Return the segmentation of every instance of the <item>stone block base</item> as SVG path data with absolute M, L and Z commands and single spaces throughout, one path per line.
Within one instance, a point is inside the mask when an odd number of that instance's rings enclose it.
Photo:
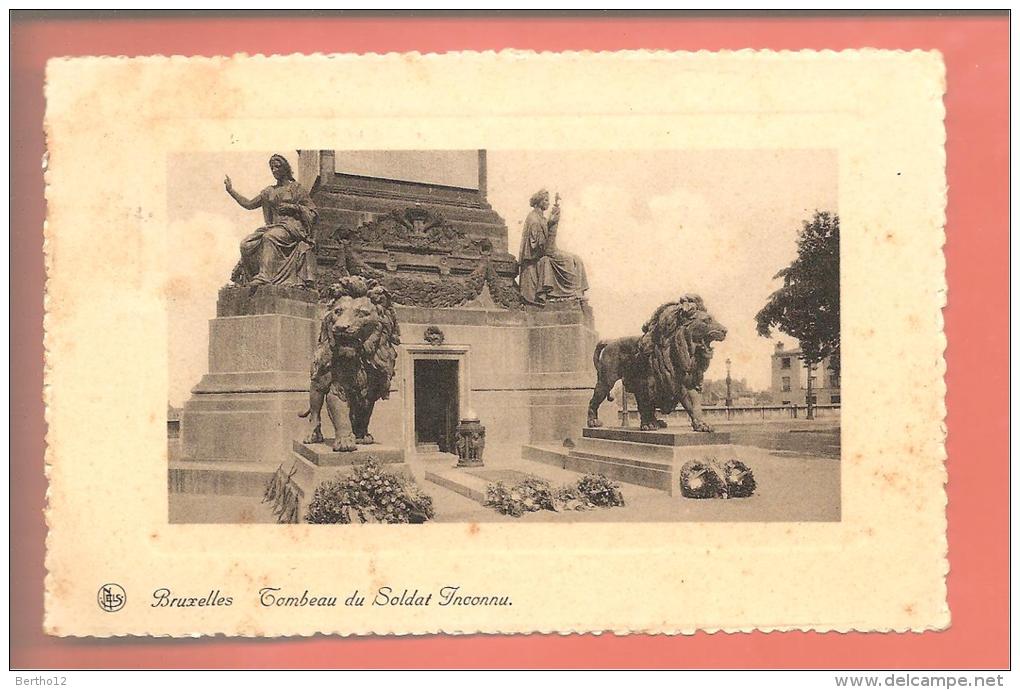
M 262 497 L 269 481 L 273 475 L 276 468 L 261 464 L 228 462 L 189 462 L 175 461 L 170 463 L 168 474 L 168 489 L 170 493 L 203 494 Z
M 597 428 L 585 428 L 573 448 L 558 447 L 549 445 L 527 445 L 522 448 L 522 458 L 549 464 L 580 473 L 600 473 L 613 480 L 661 490 L 679 496 L 679 469 L 687 462 L 693 460 L 703 461 L 712 458 L 723 461 L 735 458 L 747 461 L 760 455 L 761 450 L 735 445 L 729 442 L 729 433 L 702 433 L 690 431 L 655 431 L 643 432 L 631 429 Z
M 365 463 L 371 457 L 381 464 L 385 472 L 411 479 L 413 475 L 405 461 L 405 450 L 389 446 L 372 445 L 359 447 L 356 451 L 341 453 L 331 451 L 332 439 L 323 444 L 306 444 L 294 440 L 290 461 L 284 464 L 284 471 L 291 475 L 300 490 L 299 509 L 302 519 L 317 487 L 325 481 L 352 474 L 356 465 Z
M 227 285 L 220 289 L 217 302 L 217 317 L 265 314 L 287 314 L 311 319 L 315 318 L 318 299 L 317 291 L 300 287 L 290 286 L 261 285 L 256 287 L 248 286 Z
M 308 407 L 308 394 L 302 391 L 275 391 L 258 393 L 195 394 L 185 405 L 181 415 L 180 453 L 182 462 L 234 462 L 239 464 L 262 463 L 274 469 L 290 454 L 293 438 L 303 438 L 308 432 L 308 421 L 297 416 Z
M 510 468 L 498 469 L 466 468 L 460 466 L 450 467 L 434 467 L 424 472 L 424 478 L 428 481 L 466 497 L 484 505 L 486 499 L 487 487 L 492 484 L 500 481 L 514 483 L 529 477 L 539 476 L 532 473 Z
M 345 452 L 332 452 L 333 439 L 326 439 L 323 443 L 309 444 L 293 440 L 292 447 L 294 453 L 311 463 L 319 467 L 351 467 L 355 465 L 365 463 L 370 457 L 375 459 L 378 463 L 387 465 L 404 462 L 406 452 L 401 448 L 376 444 L 368 445 L 359 445 L 357 451 Z
M 456 469 L 447 468 L 441 469 L 438 468 L 424 471 L 424 478 L 428 481 L 466 497 L 479 503 L 484 503 L 488 482 Z
M 691 430 L 680 430 L 664 429 L 656 431 L 643 431 L 633 428 L 611 427 L 585 427 L 582 431 L 583 438 L 630 442 L 660 446 L 685 446 L 726 444 L 731 442 L 731 435 L 727 432 L 695 432 Z

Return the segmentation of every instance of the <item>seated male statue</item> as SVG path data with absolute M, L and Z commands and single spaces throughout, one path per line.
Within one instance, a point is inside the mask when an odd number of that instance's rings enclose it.
M 550 207 L 549 193 L 545 188 L 532 195 L 530 202 L 532 209 L 524 224 L 519 255 L 520 265 L 519 284 L 523 300 L 528 304 L 541 305 L 549 302 L 583 298 L 588 286 L 584 264 L 579 257 L 559 249 L 555 244 L 560 215 L 559 194 L 547 219 L 543 212 Z

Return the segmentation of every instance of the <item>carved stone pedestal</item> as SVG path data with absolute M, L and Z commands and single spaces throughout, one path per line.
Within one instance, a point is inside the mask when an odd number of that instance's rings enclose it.
M 662 490 L 676 496 L 680 495 L 679 478 L 682 465 L 691 460 L 704 462 L 709 459 L 724 461 L 738 459 L 752 466 L 766 453 L 760 449 L 732 444 L 729 433 L 707 433 L 682 430 L 642 431 L 622 428 L 584 428 L 572 448 L 532 445 L 522 448 L 522 458 L 554 465 L 580 473 L 600 473 L 614 480 Z
M 251 494 L 280 463 L 291 456 L 293 439 L 307 435 L 307 420 L 298 417 L 308 406 L 309 367 L 317 337 L 316 293 L 302 289 L 262 286 L 255 290 L 232 286 L 221 289 L 215 318 L 209 322 L 209 368 L 182 409 L 180 427 L 180 458 L 170 464 L 170 491 Z M 254 474 L 251 482 L 244 478 L 246 472 Z
M 356 451 L 340 453 L 331 451 L 332 439 L 327 439 L 326 443 L 310 444 L 293 441 L 291 458 L 284 466 L 285 473 L 292 474 L 294 481 L 300 489 L 300 515 L 304 515 L 309 501 L 313 498 L 316 487 L 324 481 L 352 473 L 355 465 L 366 463 L 370 457 L 375 459 L 385 472 L 410 477 L 411 473 L 406 463 L 404 450 L 391 446 L 374 445 L 359 446 Z

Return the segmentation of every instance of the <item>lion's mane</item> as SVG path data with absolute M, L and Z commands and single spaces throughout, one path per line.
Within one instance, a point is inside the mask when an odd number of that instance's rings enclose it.
M 638 357 L 644 360 L 647 376 L 643 377 L 649 386 L 649 396 L 657 408 L 667 413 L 673 410 L 679 402 L 679 392 L 681 388 L 700 389 L 704 374 L 710 362 L 711 348 L 705 344 L 693 341 L 688 325 L 689 319 L 708 317 L 707 312 L 697 311 L 691 315 L 683 303 L 673 303 L 661 306 L 643 327 L 644 333 L 640 336 L 637 349 Z
M 344 401 L 354 395 L 359 402 L 388 399 L 391 381 L 394 373 L 400 334 L 392 299 L 386 288 L 373 279 L 368 279 L 357 276 L 347 276 L 329 286 L 321 295 L 330 308 L 322 322 L 311 373 L 312 385 L 324 391 L 330 388 Z M 338 356 L 338 349 L 333 341 L 331 315 L 335 301 L 346 296 L 355 298 L 368 297 L 375 311 L 372 317 L 375 327 L 359 342 L 356 357 Z

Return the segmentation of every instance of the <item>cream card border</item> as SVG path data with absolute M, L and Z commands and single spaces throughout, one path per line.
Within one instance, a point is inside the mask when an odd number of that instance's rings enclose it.
M 206 58 L 92 58 L 52 60 L 47 68 L 46 385 L 49 492 L 45 629 L 52 635 L 275 635 L 591 631 L 679 633 L 697 630 L 927 630 L 947 627 L 942 306 L 947 298 L 942 248 L 945 198 L 944 65 L 938 52 L 843 51 L 839 52 L 760 52 L 486 53 Z M 294 149 L 545 148 L 571 149 L 825 148 L 838 150 L 842 255 L 842 520 L 838 523 L 516 524 L 330 527 L 307 525 L 168 525 L 166 520 L 167 252 L 185 250 L 166 234 L 166 159 L 171 152 Z M 451 583 L 473 593 L 509 593 L 512 607 L 261 609 L 255 591 L 265 585 L 343 595 L 386 585 L 434 590 Z M 232 607 L 167 610 L 148 607 L 149 592 L 160 586 L 198 595 L 217 588 L 235 594 Z M 111 615 L 96 607 L 96 589 L 109 580 L 122 585 L 136 604 Z

